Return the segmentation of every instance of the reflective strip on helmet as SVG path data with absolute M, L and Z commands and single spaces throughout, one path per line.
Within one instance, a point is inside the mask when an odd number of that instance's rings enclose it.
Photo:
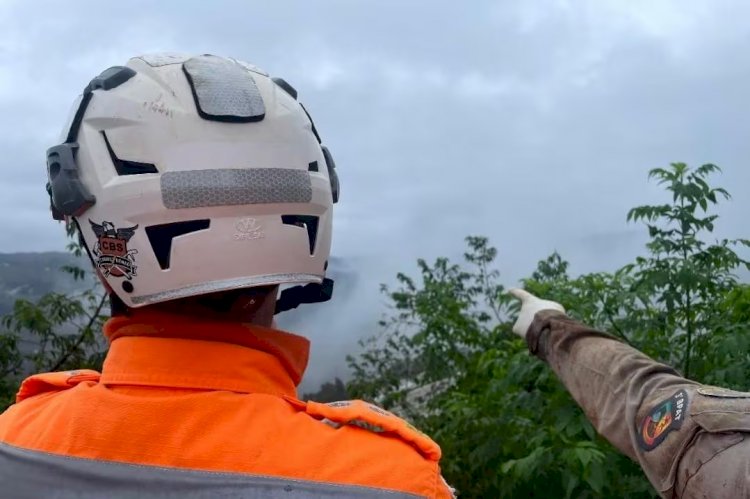
M 241 122 L 260 121 L 265 117 L 265 108 L 262 96 L 250 72 L 242 66 L 231 60 L 211 55 L 204 55 L 191 58 L 183 63 L 183 70 L 187 77 L 192 89 L 198 112 L 204 119 L 229 122 Z
M 195 208 L 200 207 L 279 203 L 309 203 L 312 199 L 312 183 L 308 171 L 280 168 L 256 168 L 252 169 L 222 169 L 167 172 L 160 177 L 163 205 L 169 209 Z
M 262 498 L 305 499 L 328 498 L 375 499 L 413 499 L 419 496 L 403 492 L 360 486 L 308 481 L 290 478 L 190 470 L 129 464 L 77 458 L 27 450 L 0 443 L 0 481 L 3 497 L 18 499 L 34 499 L 42 497 L 111 498 L 155 497 L 166 498 L 222 498 L 253 499 Z

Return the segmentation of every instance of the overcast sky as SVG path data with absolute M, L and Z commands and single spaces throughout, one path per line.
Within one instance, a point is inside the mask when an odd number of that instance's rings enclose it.
M 309 387 L 331 374 L 345 374 L 336 361 L 361 335 L 372 332 L 383 305 L 377 287 L 400 271 L 413 271 L 416 257 L 461 256 L 466 234 L 488 235 L 500 251 L 499 267 L 509 283 L 529 273 L 537 261 L 557 248 L 577 272 L 614 269 L 641 250 L 643 230 L 624 221 L 629 207 L 662 200 L 659 189 L 646 181 L 648 169 L 674 161 L 719 163 L 725 173 L 715 181 L 727 187 L 735 198 L 721 209 L 720 235 L 750 236 L 750 167 L 749 80 L 750 4 L 742 1 L 560 0 L 483 2 L 403 1 L 191 1 L 129 2 L 0 0 L 0 174 L 0 252 L 63 250 L 63 230 L 50 219 L 45 191 L 44 150 L 56 142 L 73 99 L 95 74 L 136 54 L 165 51 L 223 54 L 251 62 L 295 85 L 336 161 L 342 186 L 342 200 L 336 207 L 333 251 L 340 268 L 353 278 L 332 304 L 318 309 L 306 324 L 301 310 L 287 321 L 314 339 L 313 363 L 326 365 L 310 370 Z

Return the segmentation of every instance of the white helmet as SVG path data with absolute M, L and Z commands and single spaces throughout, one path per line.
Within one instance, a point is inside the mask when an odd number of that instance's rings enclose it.
M 160 54 L 133 58 L 124 66 L 111 67 L 92 80 L 79 98 L 62 144 L 48 149 L 47 161 L 53 217 L 74 220 L 102 279 L 127 306 L 138 307 L 174 299 L 239 288 L 290 283 L 317 283 L 294 291 L 296 304 L 329 299 L 332 283 L 324 278 L 331 245 L 332 204 L 338 200 L 338 180 L 330 152 L 323 146 L 312 121 L 289 84 L 245 62 L 209 55 L 191 56 Z

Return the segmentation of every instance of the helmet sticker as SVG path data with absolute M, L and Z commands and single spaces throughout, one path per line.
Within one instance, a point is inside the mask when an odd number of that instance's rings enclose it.
M 91 227 L 97 237 L 97 241 L 92 251 L 95 265 L 105 277 L 125 277 L 129 282 L 136 274 L 135 255 L 139 252 L 135 249 L 128 249 L 127 243 L 135 233 L 138 225 L 126 228 L 116 228 L 112 222 L 103 221 L 100 225 L 88 219 Z

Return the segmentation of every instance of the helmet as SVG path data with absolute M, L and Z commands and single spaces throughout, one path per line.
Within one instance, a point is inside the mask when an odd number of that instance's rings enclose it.
M 61 143 L 47 151 L 48 186 L 54 218 L 76 223 L 91 258 L 106 286 L 129 307 L 138 307 L 175 299 L 233 289 L 291 283 L 314 283 L 292 292 L 296 302 L 322 301 L 330 296 L 332 282 L 324 279 L 331 245 L 332 205 L 338 200 L 339 185 L 331 153 L 322 145 L 314 124 L 289 84 L 249 64 L 234 59 L 207 55 L 156 54 L 131 58 L 126 65 L 109 68 L 93 79 L 78 99 Z

